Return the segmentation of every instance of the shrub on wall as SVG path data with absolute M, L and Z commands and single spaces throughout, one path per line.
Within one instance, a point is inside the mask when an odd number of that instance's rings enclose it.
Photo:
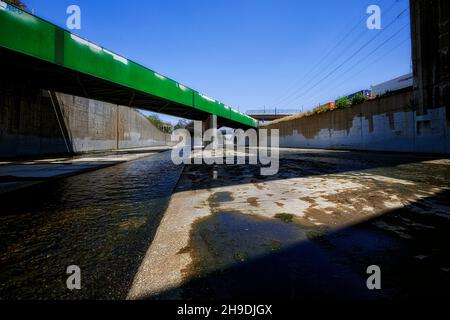
M 365 102 L 367 99 L 368 98 L 361 93 L 359 93 L 354 96 L 353 97 L 351 101 L 352 106 L 353 105 L 355 105 Z
M 336 100 L 336 107 L 337 109 L 344 108 L 348 107 L 352 105 L 352 102 L 347 98 L 349 97 L 342 97 Z

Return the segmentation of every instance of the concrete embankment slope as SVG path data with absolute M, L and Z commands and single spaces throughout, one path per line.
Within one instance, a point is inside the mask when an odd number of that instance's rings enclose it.
M 0 90 L 0 158 L 18 157 L 45 154 L 76 153 L 93 151 L 155 146 L 164 146 L 171 138 L 153 126 L 138 110 L 127 107 L 59 93 L 50 92 L 43 90 L 26 88 L 22 86 L 5 84 Z
M 364 150 L 405 152 L 450 153 L 450 116 L 445 107 L 430 109 L 424 114 L 419 114 L 412 106 L 412 91 L 400 93 L 370 101 L 344 109 L 339 109 L 296 119 L 291 118 L 267 124 L 263 128 L 280 130 L 280 147 L 310 148 Z

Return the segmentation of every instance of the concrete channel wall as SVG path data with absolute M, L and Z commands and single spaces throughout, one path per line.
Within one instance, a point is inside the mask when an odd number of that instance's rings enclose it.
M 426 114 L 418 115 L 412 107 L 412 92 L 408 91 L 370 101 L 344 109 L 339 109 L 315 115 L 266 125 L 262 128 L 280 129 L 280 147 L 316 148 L 408 152 L 450 153 L 450 121 L 445 107 L 429 109 Z
M 132 108 L 112 104 L 59 93 L 52 93 L 42 90 L 24 90 L 16 87 L 8 88 L 3 87 L 0 91 L 0 158 L 4 158 L 46 154 L 55 154 L 71 152 L 76 153 L 105 150 L 112 150 L 135 147 L 156 146 L 164 146 L 171 138 L 153 126 L 140 112 Z

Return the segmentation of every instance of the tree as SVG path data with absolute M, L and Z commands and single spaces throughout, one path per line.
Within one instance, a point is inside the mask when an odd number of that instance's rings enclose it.
M 150 114 L 152 115 L 148 115 L 147 118 L 153 125 L 159 128 L 161 128 L 163 124 L 163 121 L 161 120 L 157 114 Z
M 189 125 L 189 121 L 182 119 L 180 119 L 177 124 L 176 124 L 174 128 L 175 130 L 178 129 L 184 129 Z
M 349 97 L 340 97 L 340 98 L 336 100 L 336 108 L 340 109 L 341 108 L 345 108 L 351 106 L 352 102 L 347 98 Z
M 15 6 L 23 10 L 27 10 L 27 8 L 25 4 L 20 0 L 6 0 L 4 1 Z
M 151 114 L 147 116 L 147 119 L 156 127 L 160 130 L 165 133 L 172 133 L 173 129 L 173 126 L 169 123 L 167 123 L 161 120 L 157 114 Z
M 355 105 L 365 102 L 367 99 L 367 97 L 361 93 L 357 93 L 359 94 L 354 95 L 351 101 L 352 106 L 353 105 Z

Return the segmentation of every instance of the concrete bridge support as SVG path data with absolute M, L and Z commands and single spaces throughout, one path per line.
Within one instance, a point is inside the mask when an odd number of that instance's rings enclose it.
M 215 115 L 210 115 L 207 119 L 205 123 L 206 125 L 206 130 L 212 129 L 214 130 L 213 135 L 213 139 L 214 149 L 217 149 L 217 138 L 218 140 L 217 133 L 218 128 L 217 125 L 217 116 Z
M 215 115 L 211 115 L 203 121 L 194 121 L 193 132 L 190 128 L 191 134 L 191 144 L 193 149 L 199 148 L 201 149 L 205 147 L 210 143 L 205 144 L 204 137 L 206 131 L 210 129 L 216 129 L 214 133 L 213 140 L 217 142 L 217 116 Z M 216 144 L 215 143 L 217 149 L 217 143 Z
M 447 112 L 447 122 L 450 123 L 450 57 L 449 53 L 450 47 L 450 2 L 447 0 L 410 0 L 411 24 L 412 53 L 414 80 L 414 99 L 418 114 L 426 115 L 429 109 L 445 107 Z

